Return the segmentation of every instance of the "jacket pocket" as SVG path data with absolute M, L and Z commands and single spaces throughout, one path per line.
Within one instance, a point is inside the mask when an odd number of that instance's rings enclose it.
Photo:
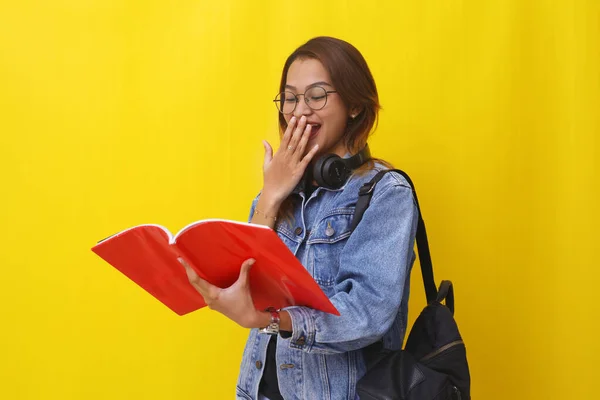
M 335 283 L 335 279 L 339 270 L 339 262 L 341 253 L 351 233 L 350 226 L 354 211 L 353 208 L 333 209 L 329 214 L 314 225 L 307 241 L 307 245 L 309 253 L 309 267 L 312 275 L 316 282 L 324 288 L 332 287 Z

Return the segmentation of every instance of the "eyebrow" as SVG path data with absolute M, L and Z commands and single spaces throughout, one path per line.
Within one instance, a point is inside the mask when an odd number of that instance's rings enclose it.
M 324 81 L 318 81 L 307 86 L 306 88 L 307 90 L 315 86 L 319 86 L 324 85 L 331 87 L 333 87 L 332 85 Z M 286 84 L 285 87 L 287 89 L 297 90 L 298 89 L 294 86 Z

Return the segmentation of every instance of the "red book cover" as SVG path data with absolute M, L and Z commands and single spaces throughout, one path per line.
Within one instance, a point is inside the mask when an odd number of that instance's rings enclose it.
M 338 315 L 339 313 L 304 267 L 271 228 L 260 225 L 217 219 L 193 222 L 174 235 L 163 226 L 150 224 L 132 227 L 103 240 L 92 247 L 92 251 L 176 313 L 183 315 L 206 306 L 201 296 L 189 282 L 184 268 L 178 260 L 181 256 L 204 280 L 221 288 L 230 287 L 238 278 L 242 263 L 251 257 L 256 260 L 249 273 L 250 289 L 255 306 L 259 311 L 271 307 L 278 309 L 295 305 L 304 306 Z

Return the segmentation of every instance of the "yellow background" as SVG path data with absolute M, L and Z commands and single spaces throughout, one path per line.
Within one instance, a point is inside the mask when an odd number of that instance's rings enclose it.
M 526 1 L 278 1 L 0 1 L 0 324 L 0 399 L 189 399 L 232 398 L 246 332 L 207 309 L 179 318 L 90 252 L 94 242 L 123 228 L 140 223 L 161 223 L 176 231 L 193 220 L 212 217 L 245 220 L 251 200 L 262 185 L 262 138 L 277 145 L 276 110 L 272 103 L 285 57 L 309 37 L 325 34 L 347 39 L 361 50 L 372 68 L 384 107 L 379 128 L 371 141 L 373 153 L 408 171 L 415 181 L 427 223 L 437 280 L 452 279 L 456 286 L 457 318 L 468 349 L 475 399 L 593 399 L 598 378 L 598 270 L 600 94 L 600 8 L 598 0 Z M 419 273 L 413 275 L 410 323 L 424 305 Z

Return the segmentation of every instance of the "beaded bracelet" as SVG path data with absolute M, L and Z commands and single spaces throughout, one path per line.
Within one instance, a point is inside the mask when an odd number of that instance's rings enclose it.
M 261 211 L 260 211 L 256 208 L 255 207 L 254 214 L 255 215 L 261 215 L 265 217 L 266 218 L 273 219 L 271 220 L 277 221 L 277 217 L 273 216 L 270 216 L 266 214 Z

